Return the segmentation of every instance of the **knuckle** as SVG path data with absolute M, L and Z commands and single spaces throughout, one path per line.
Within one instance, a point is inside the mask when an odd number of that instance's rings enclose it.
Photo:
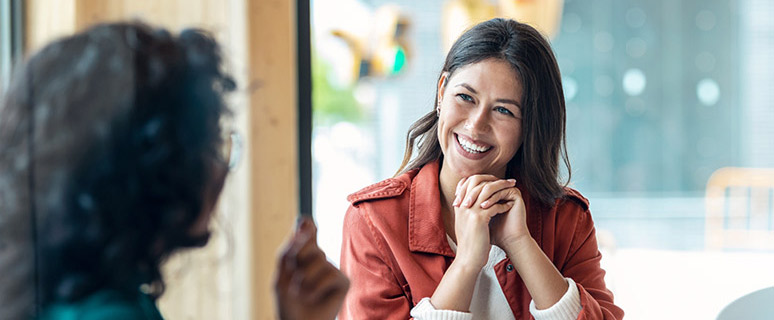
M 477 209 L 474 214 L 474 218 L 479 221 L 487 220 L 489 218 L 490 214 L 489 211 L 491 210 L 482 210 L 478 211 Z
M 323 261 L 327 262 L 327 260 L 325 260 L 325 254 L 320 249 L 316 248 L 314 249 L 317 249 L 313 251 L 310 257 L 311 260 L 314 261 Z

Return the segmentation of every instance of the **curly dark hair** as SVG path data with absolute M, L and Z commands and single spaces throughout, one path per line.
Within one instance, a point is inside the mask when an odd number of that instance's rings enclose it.
M 188 29 L 177 35 L 136 22 L 97 25 L 78 34 L 52 43 L 30 58 L 17 74 L 4 100 L 0 120 L 0 271 L 11 270 L 21 279 L 37 279 L 37 304 L 77 300 L 103 288 L 136 293 L 140 284 L 148 285 L 150 296 L 159 297 L 165 288 L 159 266 L 174 250 L 206 244 L 209 233 L 192 233 L 191 229 L 211 207 L 206 197 L 217 198 L 227 169 L 220 151 L 223 144 L 221 118 L 230 114 L 223 96 L 236 88 L 233 79 L 223 71 L 220 49 L 215 40 L 205 31 Z M 31 295 L 17 286 L 19 299 L 30 299 Z M 34 255 L 18 248 L 37 248 Z M 0 295 L 9 297 L 13 294 L 0 288 Z

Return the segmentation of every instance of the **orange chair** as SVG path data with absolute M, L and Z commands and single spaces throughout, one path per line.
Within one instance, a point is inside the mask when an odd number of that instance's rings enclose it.
M 705 207 L 706 213 L 706 231 L 705 236 L 707 249 L 713 250 L 732 249 L 767 250 L 774 250 L 774 168 L 737 168 L 727 167 L 716 170 L 709 179 L 706 189 Z

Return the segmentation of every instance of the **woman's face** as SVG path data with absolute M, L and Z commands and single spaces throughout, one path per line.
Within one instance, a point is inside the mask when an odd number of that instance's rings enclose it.
M 507 62 L 497 59 L 491 58 L 476 63 L 461 67 L 449 78 L 446 74 L 442 75 L 438 88 L 440 111 L 438 126 L 438 138 L 444 156 L 443 165 L 444 170 L 450 169 L 461 178 L 476 174 L 490 174 L 504 178 L 507 165 L 522 144 L 521 125 L 521 109 L 522 87 L 516 73 Z
M 218 159 L 213 159 L 210 164 L 213 171 L 212 179 L 204 188 L 202 202 L 202 211 L 194 223 L 188 233 L 193 237 L 207 237 L 209 234 L 209 224 L 216 207 L 220 195 L 223 188 L 228 171 L 228 164 Z M 206 244 L 205 242 L 200 245 Z

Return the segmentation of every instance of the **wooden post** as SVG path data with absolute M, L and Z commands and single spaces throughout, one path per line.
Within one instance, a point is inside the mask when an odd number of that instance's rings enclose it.
M 274 307 L 270 289 L 276 264 L 274 260 L 279 247 L 291 228 L 298 213 L 297 130 L 296 98 L 297 86 L 295 31 L 295 2 L 287 0 L 264 0 L 260 1 L 248 1 L 247 9 L 248 19 L 248 49 L 250 89 L 250 147 L 253 160 L 250 178 L 253 189 L 250 197 L 252 213 L 251 229 L 253 265 L 251 285 L 255 295 L 253 309 L 254 319 L 274 319 Z

